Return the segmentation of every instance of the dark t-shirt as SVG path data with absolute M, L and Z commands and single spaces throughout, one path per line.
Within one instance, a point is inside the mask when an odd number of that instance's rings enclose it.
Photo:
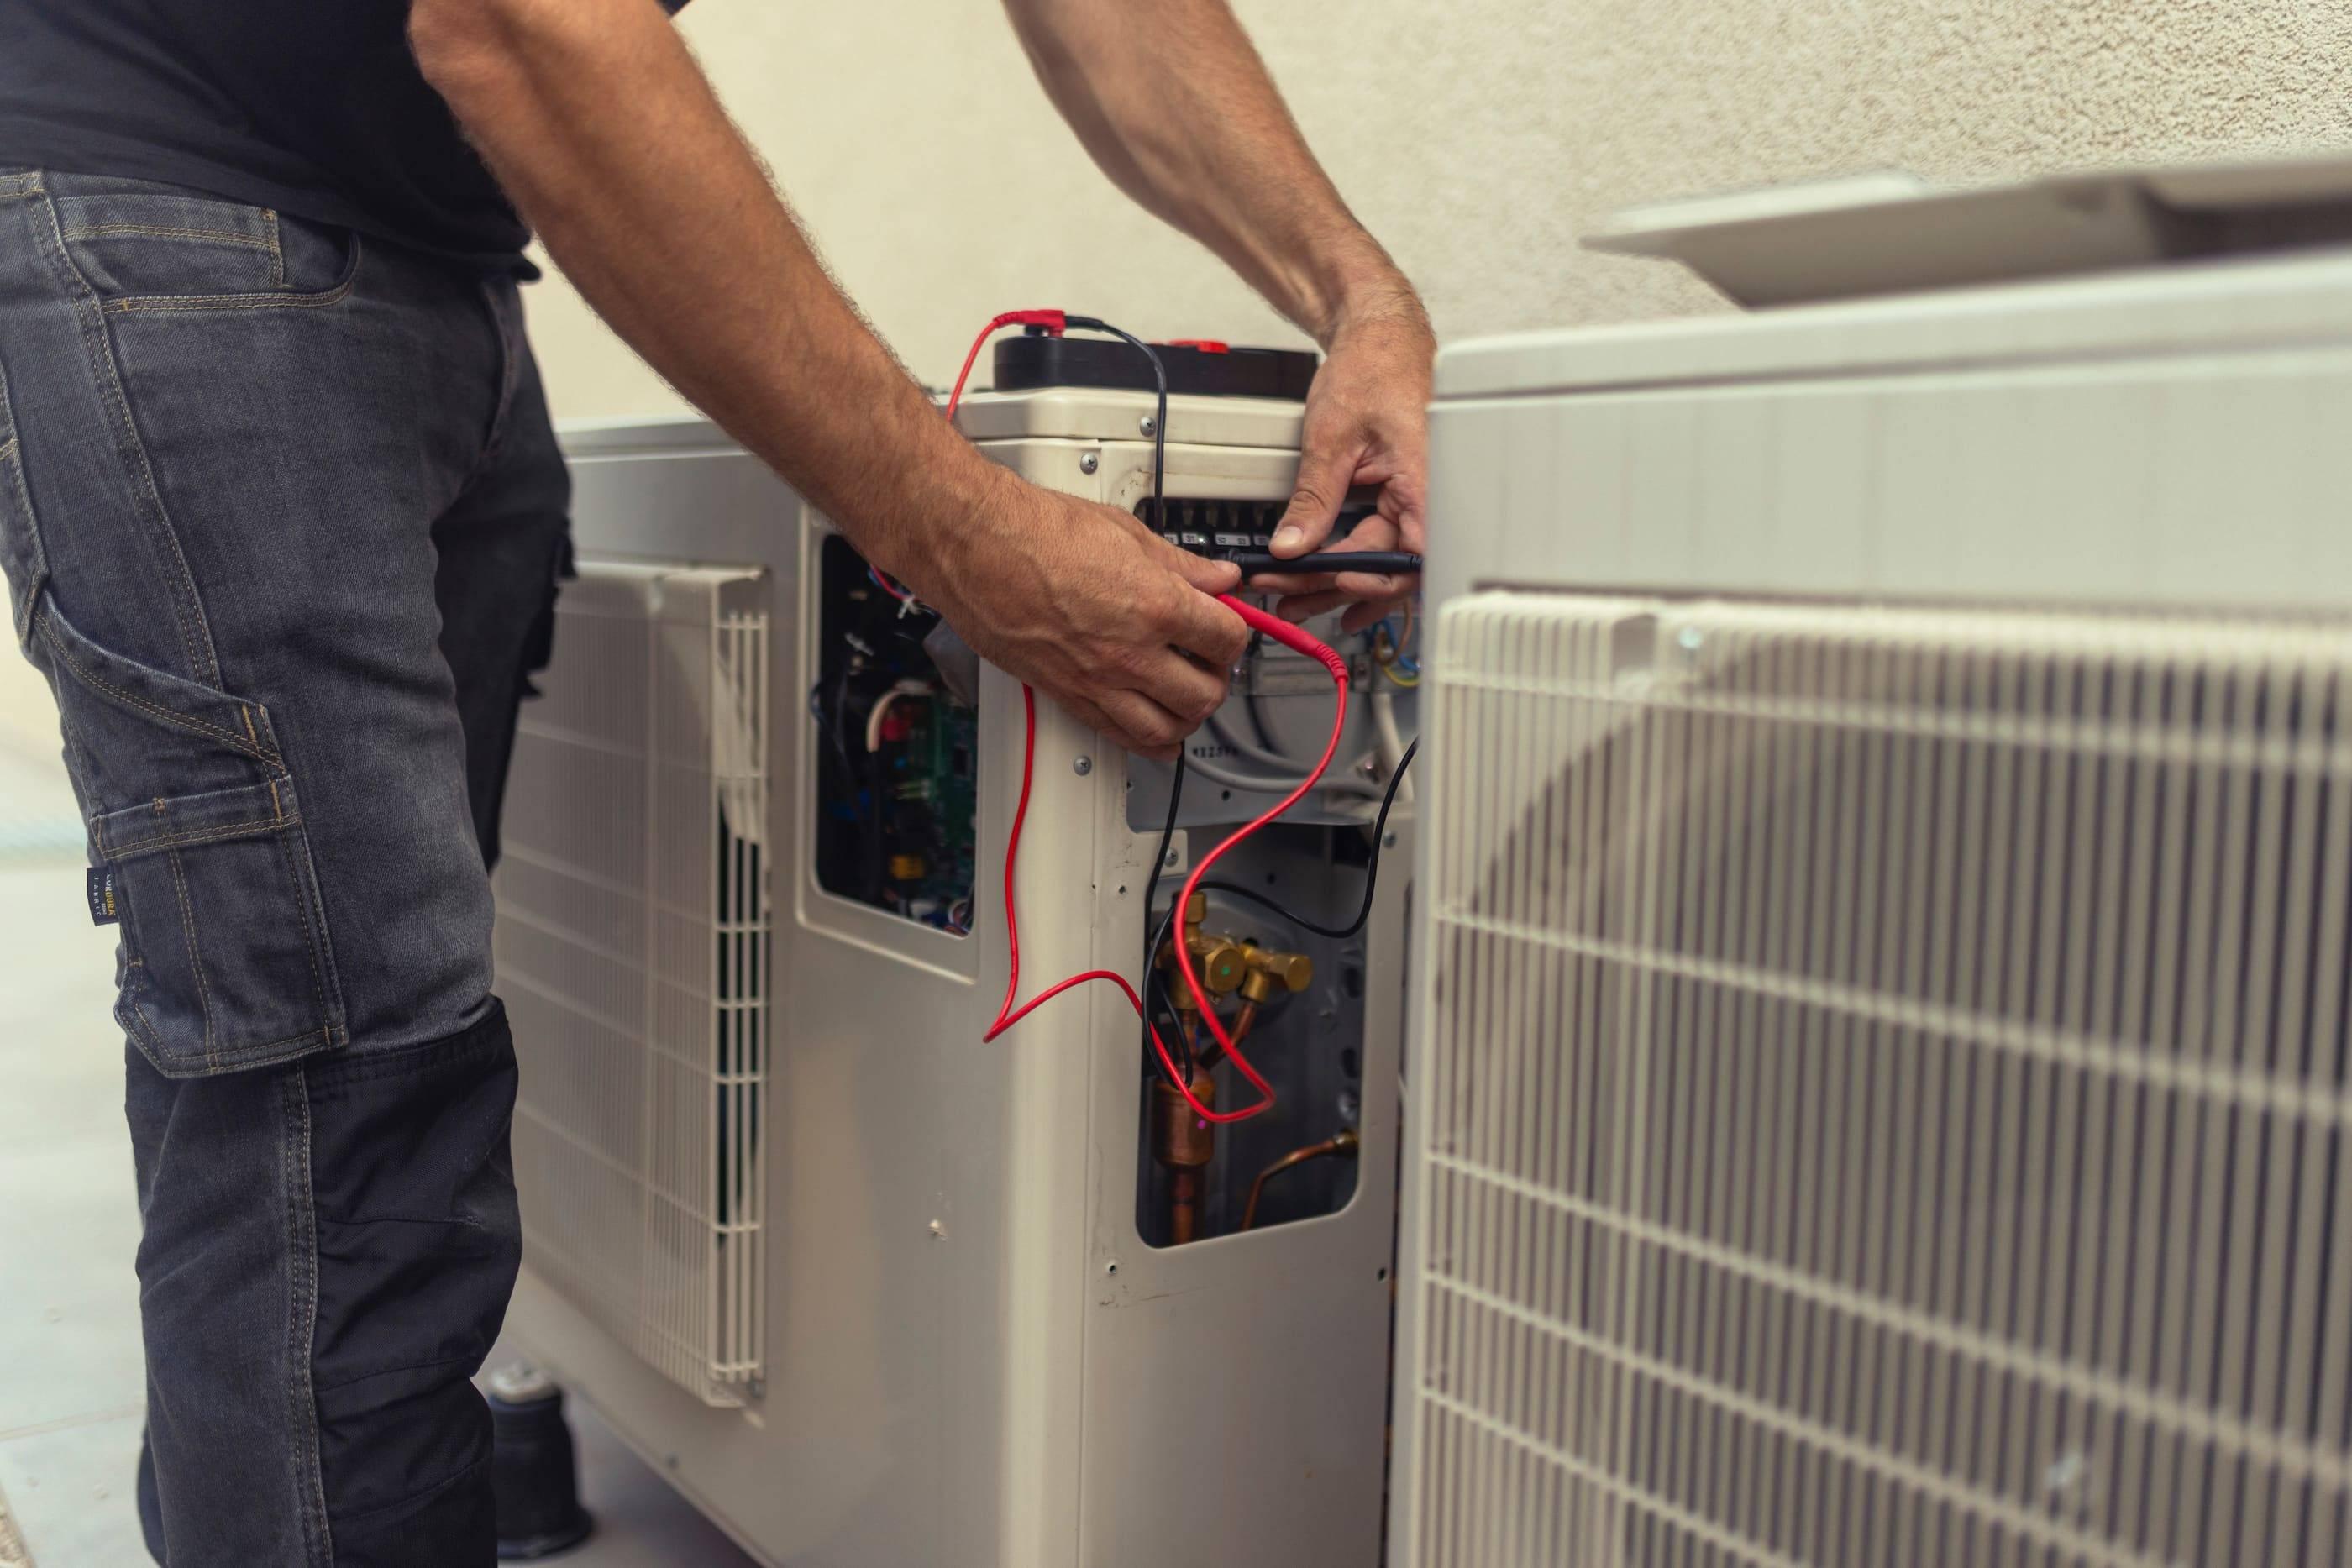
M 488 268 L 516 268 L 529 233 L 416 66 L 405 38 L 408 0 L 0 0 L 0 167 L 40 167 L 164 182 L 330 223 Z

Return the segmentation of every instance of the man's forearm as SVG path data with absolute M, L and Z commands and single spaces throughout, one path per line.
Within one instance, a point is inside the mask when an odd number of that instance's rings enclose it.
M 1306 402 L 1297 479 L 1272 547 L 1278 557 L 1305 558 L 1328 540 L 1350 491 L 1378 490 L 1375 511 L 1347 536 L 1355 551 L 1423 550 L 1427 465 L 1426 406 L 1434 344 L 1429 321 L 1411 284 L 1349 211 L 1312 154 L 1225 0 L 1004 0 L 1047 91 L 1104 170 L 1139 203 L 1205 244 L 1327 350 Z M 1367 626 L 1417 580 L 1344 572 L 1260 579 L 1295 620 L 1355 601 L 1342 623 L 1350 632 Z
M 608 321 L 685 395 L 800 488 L 883 568 L 923 579 L 975 496 L 998 481 L 999 472 L 953 434 L 834 286 L 659 7 L 648 0 L 416 0 L 411 28 L 420 64 L 569 277 Z
M 1280 310 L 1328 347 L 1350 320 L 1382 314 L 1421 320 L 1418 299 L 1384 251 L 1353 217 L 1312 154 L 1225 0 L 1008 0 L 1007 8 L 1046 90 L 1108 174 L 1138 203 L 1206 245 Z

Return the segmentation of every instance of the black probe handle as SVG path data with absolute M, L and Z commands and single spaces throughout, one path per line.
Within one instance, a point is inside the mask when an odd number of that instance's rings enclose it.
M 1348 572 L 1395 575 L 1418 574 L 1423 570 L 1423 557 L 1415 552 L 1324 550 L 1295 558 L 1277 558 L 1269 551 L 1242 550 L 1221 556 L 1238 564 L 1244 578 L 1278 574 L 1316 574 Z

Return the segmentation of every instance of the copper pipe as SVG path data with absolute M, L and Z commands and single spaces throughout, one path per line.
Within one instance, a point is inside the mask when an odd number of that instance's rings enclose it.
M 1335 1156 L 1356 1157 L 1360 1150 L 1360 1136 L 1354 1129 L 1344 1129 L 1328 1139 L 1290 1152 L 1265 1167 L 1253 1181 L 1239 1229 L 1244 1232 L 1254 1228 L 1264 1187 L 1270 1178 L 1294 1167 L 1318 1158 Z
M 1169 1220 L 1171 1244 L 1181 1244 L 1196 1239 L 1201 1184 L 1199 1172 L 1214 1159 L 1214 1126 L 1199 1119 L 1190 1105 L 1165 1082 L 1154 1082 L 1152 1093 L 1151 1141 L 1153 1158 L 1171 1172 L 1169 1199 Z M 1215 1083 L 1206 1070 L 1196 1070 L 1190 1082 L 1192 1093 L 1204 1106 L 1215 1105 Z
M 1181 1245 L 1194 1241 L 1197 1231 L 1197 1214 L 1198 1181 L 1194 1173 L 1188 1169 L 1178 1169 L 1172 1175 L 1170 1210 L 1171 1245 Z
M 1238 1046 L 1245 1040 L 1257 1017 L 1258 1004 L 1246 999 L 1227 1032 L 1234 1045 Z M 1203 1070 L 1212 1069 L 1223 1060 L 1225 1053 L 1224 1049 L 1213 1039 L 1198 1054 L 1197 1061 Z

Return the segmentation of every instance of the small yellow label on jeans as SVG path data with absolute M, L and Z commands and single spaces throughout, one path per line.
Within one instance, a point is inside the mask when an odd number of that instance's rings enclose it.
M 87 874 L 87 891 L 91 917 L 94 925 L 101 925 L 119 922 L 120 915 L 111 865 L 101 865 L 89 868 Z

